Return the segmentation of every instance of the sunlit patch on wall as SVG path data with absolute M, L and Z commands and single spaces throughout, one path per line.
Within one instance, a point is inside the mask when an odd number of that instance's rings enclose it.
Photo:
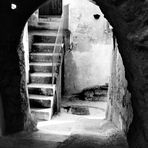
M 12 3 L 11 5 L 11 9 L 14 10 L 17 8 L 17 5 Z

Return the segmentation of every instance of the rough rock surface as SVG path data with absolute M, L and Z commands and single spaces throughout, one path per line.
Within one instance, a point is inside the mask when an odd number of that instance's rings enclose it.
M 92 125 L 93 121 L 89 120 L 84 122 L 85 126 L 84 127 L 86 126 L 85 132 L 82 130 L 76 132 L 76 131 L 72 133 L 70 137 L 58 146 L 58 148 L 128 148 L 127 139 L 126 141 L 125 135 L 112 124 L 112 123 L 105 120 L 100 121 L 96 127 Z M 80 128 L 78 127 L 77 127 L 78 129 Z M 96 129 L 97 127 L 97 131 Z
M 105 16 L 110 23 L 114 29 L 114 35 L 116 36 L 119 48 L 119 51 L 122 57 L 125 68 L 125 75 L 128 82 L 128 89 L 131 93 L 131 98 L 133 110 L 134 117 L 131 125 L 127 134 L 129 146 L 132 148 L 144 148 L 148 147 L 148 119 L 147 121 L 148 113 L 148 50 L 148 46 L 147 42 L 148 36 L 148 1 L 146 0 L 94 0 L 100 7 Z M 1 19 L 0 28 L 1 37 L 0 42 L 0 65 L 1 69 L 0 76 L 0 91 L 3 103 L 5 123 L 7 132 L 13 132 L 18 131 L 24 129 L 24 122 L 26 122 L 29 117 L 26 111 L 23 111 L 29 108 L 26 107 L 27 101 L 26 96 L 24 100 L 21 91 L 20 93 L 21 77 L 22 73 L 21 72 L 17 50 L 20 42 L 21 36 L 22 31 L 25 24 L 30 15 L 46 0 L 40 0 L 32 1 L 28 0 L 22 1 L 17 1 L 14 3 L 18 6 L 16 10 L 11 10 L 11 2 L 7 0 L 2 0 L 0 7 L 0 15 Z
M 123 63 L 125 67 L 125 75 L 128 82 L 128 89 L 131 94 L 131 99 L 133 110 L 133 114 L 134 114 L 132 123 L 127 134 L 128 138 L 129 146 L 132 148 L 144 148 L 148 147 L 148 122 L 147 118 L 148 114 L 148 77 L 147 79 L 148 70 L 147 72 L 148 66 L 148 46 L 147 42 L 148 38 L 148 18 L 148 0 L 121 0 L 123 1 L 115 0 L 94 0 L 98 6 L 99 5 L 105 16 L 113 27 L 114 35 L 116 36 L 120 53 L 123 60 Z
M 36 0 L 35 4 L 27 0 L 28 1 L 21 2 L 17 1 L 15 3 L 17 7 L 15 10 L 11 9 L 11 2 L 9 1 L 2 1 L 2 5 L 0 7 L 0 16 L 3 21 L 1 21 L 0 26 L 0 31 L 1 35 L 0 42 L 0 68 L 1 66 L 0 75 L 0 91 L 4 112 L 5 134 L 12 133 L 26 129 L 29 130 L 29 128 L 27 127 L 34 128 L 35 124 L 30 115 L 29 110 L 29 102 L 27 98 L 26 86 L 25 81 L 26 83 L 24 64 L 24 53 L 22 43 L 22 33 L 27 20 L 29 17 L 35 10 L 38 6 L 42 4 L 46 0 Z
M 105 99 L 107 95 L 108 91 L 108 84 L 100 86 L 96 86 L 88 88 L 83 89 L 80 93 L 75 94 L 71 97 L 68 99 L 72 100 L 76 100 L 79 99 L 77 100 L 92 101 L 106 101 L 106 99 Z
M 133 114 L 131 102 L 131 95 L 127 88 L 128 86 L 127 80 L 125 78 L 125 69 L 123 65 L 122 59 L 119 53 L 117 43 L 113 52 L 112 70 L 108 96 L 109 97 L 108 104 L 107 114 L 107 118 L 115 123 L 118 128 L 119 128 L 126 133 L 127 133 L 128 130 L 133 118 Z
M 117 133 L 116 134 L 109 137 L 101 137 L 100 135 L 100 137 L 89 135 L 73 135 L 67 140 L 63 143 L 58 146 L 58 148 L 128 148 L 128 146 L 126 142 L 124 140 L 123 136 L 121 134 Z

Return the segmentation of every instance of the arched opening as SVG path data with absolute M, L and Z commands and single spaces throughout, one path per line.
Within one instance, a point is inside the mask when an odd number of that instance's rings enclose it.
M 31 63 L 29 74 L 30 78 L 29 83 L 29 96 L 31 107 L 33 113 L 38 119 L 43 121 L 39 121 L 38 126 L 39 129 L 43 129 L 48 131 L 49 133 L 54 130 L 56 133 L 56 128 L 53 128 L 53 124 L 56 120 L 55 126 L 62 121 L 65 127 L 64 123 L 71 122 L 71 127 L 76 124 L 76 120 L 94 119 L 98 120 L 106 118 L 106 112 L 108 96 L 108 91 L 109 81 L 111 77 L 111 68 L 113 48 L 113 36 L 111 27 L 107 21 L 104 17 L 99 7 L 95 5 L 88 1 L 79 2 L 79 1 L 72 2 L 66 3 L 68 2 L 63 1 L 64 16 L 63 17 L 64 23 L 68 24 L 68 28 L 63 27 L 65 32 L 70 32 L 70 36 L 66 40 L 65 42 L 70 41 L 67 45 L 65 44 L 64 54 L 63 59 L 63 68 L 62 75 L 60 79 L 63 78 L 63 82 L 61 86 L 63 96 L 60 98 L 57 97 L 60 103 L 60 112 L 57 116 L 51 115 L 51 121 L 48 120 L 48 117 L 44 116 L 45 114 L 37 113 L 39 110 L 46 111 L 49 106 L 46 106 L 47 103 L 43 104 L 44 100 L 41 102 L 38 101 L 48 96 L 53 97 L 53 98 L 57 96 L 47 94 L 45 89 L 43 93 L 43 91 L 39 90 L 42 84 L 43 85 L 51 84 L 48 76 L 44 77 L 45 74 L 52 75 L 50 70 L 44 66 L 51 62 L 51 58 L 47 58 L 47 54 L 56 54 L 51 51 L 51 44 L 60 44 L 55 41 L 55 42 L 48 40 L 36 40 L 37 37 L 44 38 L 48 36 L 53 39 L 55 31 L 57 39 L 59 35 L 57 31 L 53 28 L 59 23 L 60 15 L 59 19 L 53 15 L 40 16 L 39 12 L 41 8 L 34 13 L 29 20 L 30 56 L 30 65 Z M 39 88 L 33 91 L 33 85 L 38 85 L 40 84 Z M 55 80 L 54 87 L 59 87 Z M 57 104 L 53 104 L 53 109 L 55 105 Z M 41 66 L 36 67 L 40 64 Z M 50 128 L 50 123 L 52 125 Z M 69 127 L 68 125 L 66 131 Z M 51 25 L 54 24 L 54 27 Z M 47 120 L 46 122 L 43 120 Z
M 34 83 L 34 91 L 29 84 L 29 97 L 30 101 L 31 109 L 39 107 L 39 114 L 33 109 L 32 115 L 39 119 L 38 125 L 39 131 L 42 130 L 53 134 L 60 130 L 60 134 L 65 131 L 69 128 L 72 128 L 71 125 L 75 125 L 76 121 L 73 120 L 85 119 L 105 119 L 106 117 L 111 120 L 117 125 L 119 129 L 125 132 L 128 130 L 128 126 L 125 126 L 123 122 L 123 117 L 128 116 L 126 120 L 130 124 L 132 117 L 132 113 L 128 114 L 126 113 L 127 109 L 127 104 L 130 110 L 130 96 L 127 90 L 127 83 L 125 79 L 125 75 L 124 68 L 118 49 L 116 41 L 113 37 L 111 27 L 108 22 L 104 18 L 102 13 L 99 8 L 93 4 L 89 2 L 84 1 L 84 5 L 82 1 L 79 9 L 78 6 L 79 2 L 75 2 L 71 4 L 71 10 L 68 10 L 73 18 L 70 18 L 69 28 L 68 32 L 71 32 L 71 36 L 66 40 L 70 40 L 70 47 L 65 47 L 68 49 L 65 53 L 64 62 L 64 91 L 67 96 L 63 99 L 60 105 L 62 116 L 64 111 L 65 118 L 55 117 L 50 122 L 40 121 L 41 120 L 47 120 L 48 115 L 41 113 L 41 107 L 46 110 L 48 107 L 48 103 L 44 102 L 45 100 L 39 103 L 37 96 L 45 98 L 46 90 L 41 89 L 36 85 L 43 84 L 44 79 L 36 78 L 32 76 L 36 74 L 47 74 L 47 70 L 40 71 L 40 68 L 34 66 L 30 67 L 29 79 L 29 83 Z M 29 60 L 33 63 L 37 62 L 43 64 L 47 65 L 50 59 L 43 59 L 43 57 L 39 57 L 36 51 L 40 50 L 39 55 L 45 56 L 46 52 L 42 53 L 41 49 L 38 47 L 41 46 L 41 41 L 44 40 L 42 46 L 47 46 L 47 43 L 50 43 L 48 39 L 43 38 L 45 34 L 47 38 L 47 32 L 51 39 L 50 33 L 47 31 L 49 26 L 47 24 L 49 20 L 56 20 L 52 17 L 45 18 L 38 16 L 38 11 L 35 11 L 29 21 L 29 33 L 30 51 Z M 92 126 L 97 120 L 92 121 L 88 120 L 85 120 L 85 122 L 92 122 Z M 45 84 L 49 84 L 49 80 L 45 79 Z M 79 14 L 74 13 L 75 8 Z M 106 90 L 110 89 L 109 94 Z M 128 104 L 125 100 L 126 100 L 129 100 Z M 125 110 L 122 114 L 119 113 Z M 70 134 L 71 131 L 66 131 Z M 87 10 L 89 6 L 89 13 Z M 48 50 L 44 48 L 43 51 Z M 123 97 L 125 99 L 123 104 Z M 83 9 L 84 13 L 80 10 Z M 37 33 L 40 33 L 40 37 Z M 119 101 L 117 103 L 117 97 Z M 70 120 L 66 118 L 72 118 Z M 85 6 L 86 10 L 84 12 Z M 53 96 L 49 94 L 50 97 Z M 79 118 L 74 118 L 77 116 Z M 63 132 L 63 127 L 65 128 Z M 79 132 L 80 129 L 76 131 Z M 86 7 L 86 3 L 88 6 Z M 87 19 L 83 19 L 87 17 Z M 42 34 L 44 31 L 44 35 Z M 57 97 L 55 94 L 55 98 Z M 89 113 L 92 112 L 93 114 Z
M 96 4 L 99 5 L 105 16 L 109 21 L 114 28 L 114 32 L 118 42 L 120 52 L 122 56 L 123 62 L 125 66 L 125 74 L 128 81 L 128 88 L 133 96 L 131 98 L 132 102 L 132 106 L 134 110 L 134 118 L 129 131 L 125 130 L 128 134 L 128 141 L 131 147 L 135 145 L 140 147 L 146 147 L 147 143 L 146 141 L 147 137 L 147 121 L 146 117 L 147 113 L 147 106 L 145 105 L 147 102 L 147 63 L 147 33 L 143 33 L 147 30 L 146 24 L 147 26 L 146 11 L 147 1 L 139 1 L 135 3 L 135 1 L 123 1 L 119 2 L 113 1 L 96 1 Z M 28 2 L 27 0 L 24 2 L 19 2 L 17 1 L 13 2 L 17 5 L 16 9 L 11 10 L 11 3 L 6 1 L 1 6 L 1 17 L 4 21 L 1 22 L 1 24 L 5 29 L 1 29 L 1 35 L 4 37 L 1 41 L 1 45 L 2 49 L 0 53 L 2 58 L 1 63 L 2 67 L 1 72 L 1 95 L 4 111 L 4 115 L 6 130 L 9 133 L 17 131 L 23 130 L 26 125 L 30 123 L 32 124 L 29 119 L 30 115 L 29 114 L 28 101 L 26 95 L 26 91 L 24 81 L 24 64 L 20 62 L 19 58 L 21 58 L 21 51 L 17 53 L 18 46 L 22 50 L 20 43 L 21 33 L 23 29 L 25 23 L 28 18 L 37 7 L 44 1 L 38 0 L 36 2 Z M 128 125 L 128 124 L 123 116 L 113 116 L 111 113 L 111 120 L 115 121 L 116 117 L 121 120 L 122 125 Z M 111 100 L 111 104 L 114 105 L 115 100 Z M 6 30 L 10 33 L 6 36 Z M 122 102 L 124 107 L 126 101 Z M 13 74 L 16 77 L 12 77 Z M 120 110 L 120 114 L 121 112 L 124 110 Z M 126 107 L 124 111 L 126 112 Z M 135 138 L 137 139 L 135 143 Z M 114 109 L 114 107 L 110 109 Z
M 84 68 L 84 72 L 82 73 L 80 73 L 81 71 L 78 72 L 81 74 L 76 77 L 81 77 L 81 79 L 77 78 L 74 80 L 72 79 L 74 78 L 73 76 L 70 78 L 66 76 L 65 77 L 69 80 L 65 80 L 66 86 L 65 91 L 72 92 L 70 93 L 72 96 L 72 93 L 77 93 L 84 90 L 85 91 L 87 91 L 83 93 L 88 94 L 88 96 L 83 96 L 87 99 L 92 99 L 94 98 L 101 99 L 98 97 L 95 98 L 96 93 L 92 98 L 88 97 L 91 95 L 92 91 L 92 89 L 95 93 L 96 90 L 93 90 L 96 85 L 100 83 L 99 87 L 99 89 L 101 85 L 107 85 L 105 84 L 110 82 L 109 81 L 104 79 L 108 79 L 106 78 L 109 77 L 110 69 L 109 65 L 110 66 L 111 61 L 110 57 L 107 58 L 110 58 L 106 60 L 105 62 L 106 62 L 109 61 L 108 65 L 105 63 L 107 65 L 103 65 L 104 63 L 96 64 L 96 61 L 91 60 L 87 63 L 90 64 L 91 61 L 92 63 L 92 65 L 83 65 L 83 62 L 79 61 L 78 65 L 81 65 L 80 69 L 82 69 L 83 66 Z M 90 34 L 87 36 L 86 34 L 85 36 L 81 35 L 79 36 L 75 35 L 73 38 L 73 40 L 78 37 L 78 39 L 74 41 L 71 41 L 71 44 L 75 45 L 78 44 L 78 49 L 83 50 L 87 50 L 86 47 L 87 46 L 94 49 L 91 50 L 94 50 L 100 46 L 104 49 L 103 50 L 98 52 L 99 53 L 95 52 L 92 55 L 98 56 L 101 55 L 100 58 L 101 59 L 100 62 L 103 61 L 107 53 L 109 53 L 109 51 L 105 52 L 106 48 L 104 43 L 103 44 L 99 44 L 99 42 L 106 42 L 110 42 L 111 47 L 109 47 L 110 49 L 110 53 L 112 53 L 113 44 L 112 35 L 108 34 L 105 39 L 104 34 L 104 31 L 110 31 L 108 27 L 108 24 L 101 20 L 102 21 L 98 23 L 98 30 L 93 30 L 96 26 L 91 28 L 88 26 L 87 30 L 92 29 L 92 32 L 82 32 L 83 30 L 87 26 L 85 26 L 88 22 L 89 25 L 90 21 L 90 20 L 87 22 L 86 20 L 82 20 L 84 24 L 85 25 L 80 24 L 77 25 L 83 25 L 78 28 L 78 29 L 82 29 L 75 33 L 76 34 L 81 32 L 83 33 Z M 73 92 L 73 88 L 67 88 L 71 86 L 73 85 L 66 83 L 71 81 L 83 81 L 77 84 L 76 83 L 77 87 L 82 83 L 82 87 L 81 85 L 80 88 L 75 88 L 79 90 Z M 78 51 L 77 55 L 74 55 L 79 58 L 77 59 L 75 59 L 75 63 L 79 59 L 82 58 L 86 63 L 87 59 L 84 59 L 83 56 L 81 58 L 82 51 Z M 94 73 L 96 74 L 90 78 L 86 81 L 88 82 L 86 84 L 85 81 L 87 78 L 87 76 L 86 77 L 82 79 L 82 75 L 83 77 L 86 72 L 86 74 L 87 75 L 92 75 L 93 72 Z M 95 11 L 91 13 L 94 22 L 92 22 L 97 24 L 97 19 L 101 19 L 103 18 L 98 18 L 93 15 L 93 14 Z M 98 76 L 97 75 L 101 74 L 100 72 L 101 70 L 102 72 L 102 75 L 100 75 L 99 83 L 95 81 L 99 78 L 97 78 L 95 80 L 95 75 Z M 74 67 L 70 68 L 69 68 L 66 73 L 67 74 L 68 74 L 70 70 L 71 75 L 73 72 L 75 75 L 75 72 L 71 71 Z M 108 72 L 108 74 L 104 77 L 102 76 L 105 75 L 106 71 L 103 71 L 103 70 L 105 66 Z M 89 71 L 91 71 L 93 65 L 95 66 L 98 64 L 98 67 L 93 67 L 92 73 L 87 73 Z M 99 32 L 100 30 L 99 36 L 95 35 L 92 34 L 98 31 Z M 86 58 L 88 58 L 92 51 L 87 53 L 88 54 Z M 30 23 L 37 23 L 36 20 L 34 20 Z M 24 48 L 27 48 L 28 45 L 24 44 Z M 96 69 L 100 69 L 98 71 L 98 73 L 95 73 L 96 70 Z M 102 116 L 105 118 L 105 111 L 104 112 Z M 66 58 L 66 61 L 69 58 L 69 54 Z M 100 14 L 98 14 L 102 16 L 104 15 L 100 12 L 99 11 Z M 73 26 L 73 29 L 71 26 L 71 30 L 74 29 L 75 26 Z M 79 43 L 78 43 L 72 43 L 78 41 L 79 39 Z M 92 77 L 94 78 L 94 80 L 92 83 L 91 79 L 92 81 Z M 25 35 L 26 31 L 24 31 L 24 36 L 27 36 Z M 101 26 L 99 26 L 99 23 L 102 23 Z M 91 43 L 87 44 L 86 43 L 87 41 Z M 84 40 L 86 39 L 82 39 L 86 37 L 88 39 Z M 25 42 L 25 40 L 23 37 L 23 41 Z M 29 51 L 25 51 L 26 54 Z M 91 67 L 91 69 L 88 69 L 88 67 Z M 30 43 L 32 40 L 33 39 L 30 39 Z M 69 63 L 70 62 L 66 62 L 65 64 Z M 66 65 L 66 69 L 68 66 L 69 65 Z M 76 24 L 74 23 L 76 22 L 72 23 L 70 24 Z M 82 41 L 84 43 L 80 44 Z M 108 37 L 108 36 L 110 36 L 109 40 Z M 93 39 L 93 38 L 97 38 L 98 39 Z M 102 55 L 105 55 L 103 58 Z M 87 15 L 89 14 L 85 14 L 85 16 Z M 27 42 L 28 44 L 28 40 L 26 40 Z M 31 46 L 32 48 L 32 44 L 31 42 Z M 96 58 L 98 57 L 94 57 L 94 59 Z M 91 87 L 92 88 L 89 88 L 86 87 Z M 85 17 L 81 18 L 84 19 L 84 18 Z M 80 28 L 83 27 L 85 27 L 84 28 Z M 112 54 L 108 55 L 111 56 L 111 55 Z M 28 76 L 27 73 L 26 76 Z M 107 105 L 102 105 L 105 106 L 106 106 Z M 105 110 L 105 107 L 103 109 Z M 74 5 L 75 7 L 75 2 Z M 103 31 L 103 33 L 101 32 L 102 31 Z M 28 56 L 27 54 L 26 57 Z M 22 60 L 24 59 L 19 59 Z M 79 56 L 80 54 L 80 58 Z

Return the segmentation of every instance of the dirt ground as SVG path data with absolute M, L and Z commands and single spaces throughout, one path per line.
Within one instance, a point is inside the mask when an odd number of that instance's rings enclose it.
M 21 133 L 0 138 L 0 148 L 128 148 L 128 145 L 124 134 L 115 127 L 112 123 L 105 120 L 94 121 L 86 120 L 82 122 L 81 120 L 81 125 L 80 127 L 80 122 L 72 132 L 68 134 L 64 134 L 62 130 L 57 130 L 59 129 L 58 125 L 56 125 L 57 129 L 56 128 L 56 133 L 42 131 L 40 130 L 36 132 L 32 133 L 21 132 Z M 86 126 L 81 126 L 85 123 Z M 95 124 L 98 123 L 98 125 Z M 91 125 L 96 125 L 94 126 Z
M 105 119 L 106 102 L 73 101 L 74 102 L 72 102 L 67 101 L 62 103 L 63 106 L 83 106 L 88 107 L 90 114 L 88 115 L 78 115 L 74 114 L 69 110 L 67 111 L 66 109 L 62 108 L 60 114 L 56 115 L 49 121 L 45 121 L 39 122 L 37 128 L 39 130 L 32 133 L 24 132 L 2 137 L 0 137 L 0 148 L 128 148 L 128 145 L 125 136 L 120 130 L 116 128 L 114 124 L 106 120 Z
M 58 146 L 58 148 L 128 148 L 128 146 L 126 140 L 123 135 L 119 132 L 113 135 L 104 137 L 102 136 L 86 135 L 73 135 L 69 138 L 63 143 Z

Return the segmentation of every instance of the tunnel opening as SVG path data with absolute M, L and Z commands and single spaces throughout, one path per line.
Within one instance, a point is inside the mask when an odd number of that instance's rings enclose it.
M 134 111 L 134 116 L 132 125 L 130 127 L 130 131 L 126 134 L 128 134 L 128 141 L 133 147 L 135 143 L 133 139 L 137 138 L 136 144 L 143 147 L 147 144 L 146 141 L 147 133 L 146 135 L 147 130 L 146 125 L 147 122 L 145 117 L 147 113 L 145 110 L 147 108 L 142 105 L 146 103 L 147 91 L 147 67 L 146 60 L 147 56 L 146 52 L 147 46 L 146 41 L 142 42 L 147 36 L 146 34 L 142 35 L 147 29 L 145 25 L 145 20 L 146 20 L 144 15 L 146 11 L 140 11 L 141 9 L 146 10 L 147 2 L 145 1 L 139 1 L 136 3 L 133 1 L 124 2 L 117 4 L 119 5 L 113 4 L 116 2 L 104 1 L 106 2 L 96 1 L 97 5 L 99 5 L 101 9 L 104 12 L 105 16 L 114 27 L 114 32 L 116 36 L 118 42 L 119 50 L 123 59 L 123 62 L 125 66 L 125 71 L 127 80 L 129 84 L 128 88 L 132 94 L 131 101 L 132 99 L 132 104 Z M 10 32 L 9 40 L 7 35 L 7 38 L 4 34 L 4 31 L 2 31 L 3 37 L 2 41 L 4 49 L 8 49 L 5 45 L 10 39 L 10 41 L 18 45 L 18 39 L 20 36 L 15 37 L 15 34 L 22 32 L 17 30 L 19 29 L 15 29 L 16 25 L 20 30 L 20 26 L 25 23 L 26 19 L 32 12 L 34 8 L 34 11 L 41 2 L 37 2 L 37 3 L 32 9 L 29 7 L 27 9 L 29 13 L 25 13 L 24 9 L 20 10 L 20 4 L 16 12 L 11 12 L 12 17 L 8 16 L 8 13 L 2 15 L 2 18 L 8 17 L 11 23 L 12 22 L 11 28 L 9 25 L 5 26 Z M 13 114 L 15 119 L 10 126 L 6 123 L 7 131 L 9 131 L 11 127 L 15 127 L 13 131 L 18 131 L 24 128 L 24 123 L 28 117 L 27 101 L 21 96 L 23 96 L 19 91 L 18 93 L 20 94 L 15 96 L 17 101 L 24 100 L 21 102 L 16 102 L 21 104 L 22 106 L 17 108 L 19 110 L 16 114 L 16 110 L 13 110 Z M 8 116 L 8 108 L 4 107 L 5 121 L 9 122 L 8 118 L 12 120 L 12 111 Z M 18 20 L 17 12 L 22 12 L 18 15 L 26 14 L 26 18 L 21 17 L 25 19 L 21 19 L 20 23 L 15 23 L 14 20 Z M 121 114 L 118 119 L 121 119 L 123 125 L 128 125 L 126 121 Z M 3 91 L 3 94 L 1 95 L 2 101 L 5 98 L 10 98 L 5 94 L 8 92 Z M 18 128 L 15 125 L 16 119 L 21 120 L 21 122 Z M 16 116 L 17 113 L 19 114 L 20 112 L 24 114 L 20 114 L 25 117 L 23 122 L 23 119 Z M 12 47 L 15 49 L 17 47 L 11 44 L 9 48 Z M 10 13 L 10 2 L 7 8 Z M 4 25 L 5 23 L 9 24 L 5 18 L 3 24 Z M 14 103 L 9 103 L 12 105 L 12 109 L 15 106 Z M 136 10 L 138 15 L 129 15 L 131 14 L 135 14 Z M 6 57 L 4 53 L 3 51 L 2 57 Z M 16 58 L 16 54 L 14 54 L 11 56 Z M 6 7 L 6 2 L 2 6 Z M 141 8 L 138 7 L 137 4 L 140 4 Z M 1 12 L 6 12 L 3 8 Z M 14 26 L 14 30 L 12 32 L 12 26 Z M 3 90 L 8 90 L 4 86 Z M 124 107 L 126 102 L 122 102 Z M 141 110 L 144 114 L 139 114 Z M 142 120 L 145 124 L 140 124 Z M 16 66 L 19 67 L 17 62 Z M 138 25 L 139 23 L 144 25 Z M 14 67 L 14 63 L 10 63 L 13 65 Z M 21 85 L 17 85 L 18 88 Z M 141 91 L 140 87 L 143 88 Z M 129 5 L 132 3 L 134 5 Z M 12 70 L 7 70 L 10 72 Z M 14 88 L 16 86 L 13 84 Z M 25 109 L 23 106 L 25 104 Z M 30 5 L 24 4 L 28 6 Z M 142 17 L 143 19 L 139 19 Z M 132 21 L 135 20 L 135 22 Z M 18 59 L 18 54 L 17 57 Z
M 70 131 L 73 125 L 77 124 L 76 120 L 90 119 L 101 120 L 107 120 L 111 121 L 122 131 L 126 133 L 130 124 L 132 120 L 132 112 L 130 98 L 130 94 L 127 89 L 127 82 L 125 78 L 125 73 L 123 64 L 122 59 L 118 50 L 118 46 L 115 38 L 112 32 L 112 28 L 108 22 L 104 17 L 99 7 L 95 6 L 95 10 L 91 3 L 92 11 L 91 13 L 86 11 L 83 14 L 80 10 L 82 9 L 81 5 L 77 15 L 76 13 L 72 14 L 72 10 L 78 9 L 76 3 L 80 2 L 74 2 L 69 11 L 71 14 L 70 19 L 68 23 L 71 34 L 67 39 L 69 41 L 67 51 L 65 51 L 63 75 L 64 80 L 61 87 L 63 91 L 59 106 L 59 111 L 58 110 L 56 104 L 53 112 L 54 112 L 51 121 L 44 121 L 47 115 L 43 114 L 37 115 L 38 114 L 32 111 L 32 115 L 36 118 L 44 118 L 42 119 L 38 119 L 37 127 L 39 131 L 57 134 L 59 132 L 56 130 L 61 130 L 60 134 L 64 133 L 70 134 Z M 35 38 L 33 38 L 33 35 L 37 35 L 35 31 L 39 32 L 43 28 L 42 34 L 50 26 L 45 26 L 41 28 L 38 28 L 39 23 L 44 23 L 40 21 L 48 22 L 55 18 L 48 16 L 41 17 L 37 9 L 30 18 L 28 23 L 29 37 L 29 53 L 26 57 L 30 59 L 27 64 L 29 67 L 29 62 L 42 62 L 47 64 L 49 61 L 49 59 L 41 59 L 37 55 L 33 57 L 32 51 L 37 54 L 35 50 L 40 50 L 38 46 L 36 49 L 30 49 L 42 43 L 34 43 Z M 28 70 L 26 74 L 28 83 L 34 83 L 37 85 L 44 82 L 36 79 L 33 80 L 32 74 L 38 73 L 42 74 L 47 72 L 46 70 L 42 72 L 32 66 L 27 68 Z M 48 103 L 38 102 L 32 101 L 36 95 L 41 95 L 35 92 L 29 92 L 29 96 L 31 108 L 37 108 L 41 109 L 43 107 L 44 109 L 48 108 Z M 88 5 L 86 8 L 86 2 L 83 5 L 84 8 L 88 9 Z M 125 121 L 129 122 L 127 127 L 124 124 Z M 88 14 L 91 18 L 84 19 Z M 60 112 L 56 115 L 54 115 L 55 112 Z M 47 45 L 46 42 L 41 45 Z M 45 84 L 49 83 L 48 79 Z M 128 110 L 130 113 L 125 112 Z M 33 96 L 32 94 L 36 94 Z M 42 97 L 44 97 L 44 93 Z M 125 120 L 122 118 L 126 118 Z M 119 81 L 115 80 L 118 79 Z
M 101 89 L 101 88 L 105 90 L 105 95 L 107 95 L 107 94 L 106 90 L 108 89 L 108 85 L 109 81 L 107 80 L 104 84 L 104 82 L 99 86 L 96 87 L 96 86 L 92 88 L 87 88 L 85 87 L 89 85 L 87 84 L 84 85 L 86 86 L 81 88 L 82 93 L 84 90 L 84 93 L 89 95 L 89 96 L 84 96 L 88 98 L 85 99 L 88 99 L 90 102 L 89 98 L 90 99 L 90 95 L 92 92 L 94 95 L 91 99 L 95 98 L 96 93 L 95 95 L 94 91 L 100 91 Z M 96 39 L 91 38 L 93 37 L 93 34 L 96 30 L 93 30 L 93 32 L 89 37 L 88 35 L 89 40 L 84 40 L 83 46 L 84 46 L 85 43 L 86 45 L 86 41 L 92 40 L 90 41 L 94 43 L 94 45 L 99 46 L 101 45 L 95 45 L 97 44 L 96 42 L 98 38 L 99 40 L 101 37 L 101 41 L 103 37 L 102 34 Z M 28 36 L 26 35 L 25 35 L 27 28 L 25 28 L 26 30 L 24 32 L 24 36 L 26 37 L 26 41 L 23 37 L 23 42 L 27 43 L 27 44 L 24 44 L 24 48 L 27 48 L 28 44 Z M 82 27 L 80 23 L 80 28 L 78 28 L 82 30 L 79 30 L 82 34 L 86 32 L 82 32 L 84 28 L 85 29 L 88 29 L 89 31 L 94 28 L 85 28 L 86 26 L 85 21 L 83 26 Z M 37 12 L 35 12 L 33 18 L 34 16 L 33 21 L 31 19 L 31 23 L 37 23 L 36 21 L 38 20 L 34 20 L 34 18 L 36 19 Z M 87 47 L 81 47 L 83 45 L 79 44 L 79 49 L 82 48 L 80 49 L 85 50 L 87 49 L 83 49 Z M 29 55 L 28 56 L 29 51 L 25 51 L 25 55 L 27 59 Z M 26 66 L 26 71 L 30 70 L 29 69 L 29 63 L 27 63 Z M 87 66 L 86 64 L 86 69 L 84 69 L 84 74 L 88 67 L 92 67 L 88 65 Z M 27 80 L 27 82 L 29 82 L 29 78 L 27 73 L 26 72 L 26 77 L 28 77 Z M 110 32 L 109 28 L 106 28 L 106 30 L 104 29 L 103 31 L 108 31 Z M 108 23 L 106 23 L 104 27 L 109 27 Z M 31 40 L 29 35 L 29 41 L 30 40 L 29 42 L 32 42 L 32 38 Z M 80 40 L 79 39 L 81 40 L 82 35 L 79 36 L 81 37 L 76 40 Z M 102 65 L 106 67 L 107 70 L 108 65 Z M 94 83 L 93 85 L 91 84 L 92 85 L 89 84 L 90 87 L 94 86 Z M 68 92 L 69 91 L 67 88 L 64 90 Z M 105 112 L 104 110 L 104 115 L 103 115 L 104 117 L 102 118 L 105 118 Z M 93 16 L 95 15 L 91 14 L 92 15 L 92 19 L 94 19 Z M 89 48 L 90 47 L 93 46 L 88 44 Z M 84 83 L 85 79 L 84 78 L 82 83 Z M 95 22 L 93 23 L 97 23 L 96 21 L 98 20 L 94 20 Z M 75 47 L 76 43 L 74 44 L 71 42 Z M 83 53 L 77 53 L 78 55 L 81 54 L 80 55 Z M 99 56 L 101 57 L 99 58 L 105 58 L 105 56 L 104 57 Z M 68 86 L 70 86 L 70 84 L 65 84 Z M 79 91 L 79 96 L 81 93 L 79 89 Z M 86 20 L 86 23 L 90 23 L 89 21 L 87 22 Z M 112 38 L 108 39 L 111 40 L 112 43 Z M 100 78 L 101 81 L 104 78 Z M 66 80 L 70 82 L 72 80 Z M 95 65 L 93 62 L 92 64 L 95 66 Z M 102 70 L 103 72 L 103 69 L 100 69 L 100 71 Z M 108 42 L 106 39 L 105 42 Z M 85 65 L 82 65 L 82 67 L 85 66 Z M 101 29 L 103 28 L 99 28 L 97 29 Z M 98 47 L 94 47 L 92 48 L 96 48 Z M 106 53 L 102 53 L 103 56 L 103 54 L 106 55 L 104 54 Z M 97 68 L 99 67 L 95 67 L 93 68 Z M 82 76 L 83 74 L 81 74 L 81 78 Z M 87 83 L 89 83 L 89 79 L 88 81 Z M 81 79 L 76 80 L 78 81 Z M 14 10 L 16 7 L 14 8 L 13 6 Z M 100 18 L 101 17 L 97 18 L 100 19 Z M 110 33 L 109 37 L 111 35 Z M 77 36 L 73 37 L 76 38 L 76 37 Z M 97 74 L 97 73 L 95 74 L 96 76 Z M 95 52 L 94 55 L 96 54 Z M 95 83 L 97 84 L 96 81 Z M 64 109 L 65 105 L 63 108 Z M 81 17 L 80 15 L 79 17 Z M 95 38 L 97 36 L 94 37 Z M 113 46 L 112 44 L 111 46 Z M 80 62 L 79 64 L 81 64 Z M 94 71 L 92 72 L 94 73 Z M 92 89 L 96 89 L 94 90 Z M 93 92 L 91 91 L 93 90 Z M 100 95 L 99 93 L 98 95 Z M 106 99 L 105 101 L 107 101 Z M 84 37 L 85 39 L 85 36 Z M 82 41 L 83 43 L 83 40 Z M 103 46 L 102 47 L 103 49 Z M 88 54 L 89 56 L 89 53 Z M 109 62 L 110 64 L 110 61 Z

